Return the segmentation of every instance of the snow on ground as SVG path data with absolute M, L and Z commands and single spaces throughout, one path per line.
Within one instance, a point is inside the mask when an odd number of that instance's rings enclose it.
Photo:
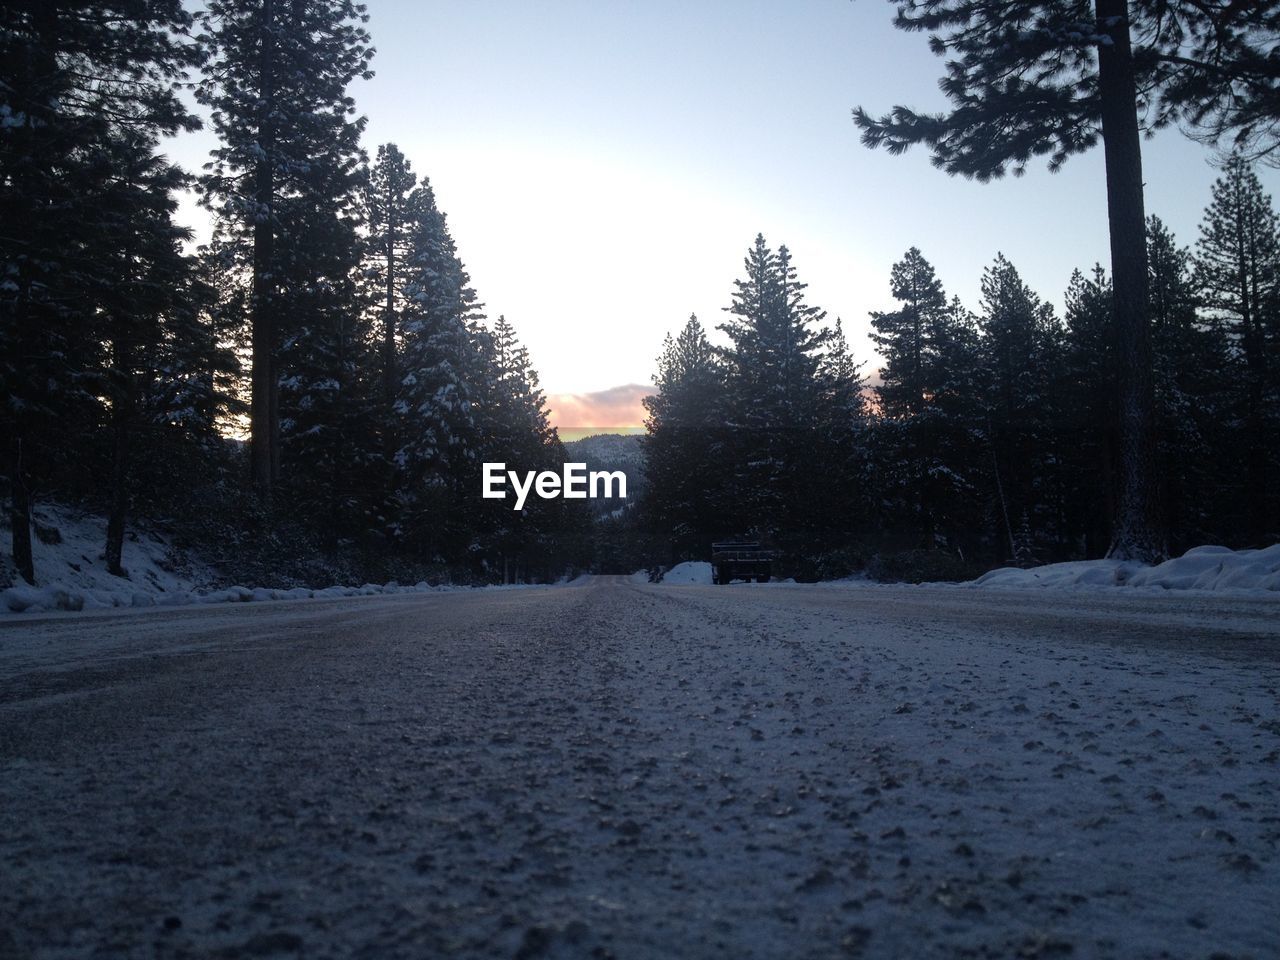
M 139 607 L 166 603 L 189 602 L 195 592 L 215 582 L 214 572 L 197 560 L 179 555 L 163 538 L 153 533 L 127 532 L 122 562 L 129 575 L 128 580 L 108 574 L 104 556 L 106 519 L 64 506 L 45 504 L 34 509 L 33 554 L 38 587 L 27 586 L 16 573 L 8 549 L 4 550 L 2 575 L 12 586 L 0 592 L 0 612 L 18 612 L 26 610 L 73 610 L 112 607 Z M 12 534 L 7 524 L 2 533 L 7 548 Z
M 1102 960 L 1275 957 L 1280 939 L 1280 725 L 1278 718 L 1280 608 L 1268 597 L 1202 593 L 966 591 L 928 587 L 675 588 L 603 578 L 563 588 L 201 607 L 0 625 L 0 954 L 55 960 L 97 956 L 167 960 L 196 956 L 638 958 L 929 960 L 1086 957 Z
M 389 584 L 337 585 L 316 589 L 303 588 L 275 589 L 237 585 L 213 590 L 216 574 L 196 558 L 179 553 L 157 533 L 133 531 L 127 534 L 122 558 L 128 578 L 115 577 L 107 571 L 105 557 L 105 518 L 58 505 L 42 505 L 35 510 L 36 529 L 33 539 L 33 554 L 38 586 L 29 586 L 17 575 L 7 549 L 3 553 L 3 580 L 13 584 L 0 591 L 0 614 L 95 610 L 212 603 L 347 597 L 403 593 L 425 593 L 464 588 L 421 582 L 413 585 Z M 6 547 L 11 533 L 6 527 L 3 537 Z
M 992 587 L 1076 589 L 1123 586 L 1173 590 L 1221 590 L 1265 592 L 1280 592 L 1280 543 L 1264 549 L 1234 551 L 1222 546 L 1201 546 L 1189 550 L 1182 556 L 1155 566 L 1107 559 L 1059 563 L 1026 569 L 1004 568 L 992 571 L 966 585 L 977 587 Z
M 687 561 L 676 565 L 664 574 L 661 582 L 665 584 L 690 585 L 709 585 L 713 582 L 712 566 L 709 562 Z

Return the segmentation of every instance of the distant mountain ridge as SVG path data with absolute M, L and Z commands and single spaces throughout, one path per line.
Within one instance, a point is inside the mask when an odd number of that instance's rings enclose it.
M 564 443 L 567 462 L 585 462 L 588 471 L 621 471 L 627 475 L 627 502 L 634 503 L 645 490 L 643 434 L 600 433 Z M 607 501 L 600 501 L 606 512 L 612 512 Z

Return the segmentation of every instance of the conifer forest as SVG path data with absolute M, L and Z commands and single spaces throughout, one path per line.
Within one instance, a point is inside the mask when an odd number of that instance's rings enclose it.
M 194 10 L 176 0 L 5 4 L 0 203 L 4 225 L 0 311 L 3 471 L 13 571 L 34 584 L 32 505 L 69 501 L 106 516 L 105 564 L 124 576 L 130 524 L 155 523 L 241 581 L 284 586 L 345 578 L 554 579 L 571 571 L 652 568 L 703 556 L 717 537 L 749 536 L 771 541 L 800 580 L 851 575 L 948 579 L 996 566 L 1128 554 L 1152 561 L 1201 543 L 1256 547 L 1280 536 L 1280 246 L 1275 209 L 1254 171 L 1273 156 L 1275 119 L 1259 45 L 1275 14 L 1233 22 L 1230 37 L 1208 38 L 1199 5 L 1135 5 L 1135 62 L 1153 124 L 1182 121 L 1221 147 L 1221 170 L 1196 237 L 1174 237 L 1154 210 L 1141 224 L 1140 276 L 1125 257 L 1063 266 L 1063 291 L 1030 290 L 1017 271 L 1018 249 L 992 250 L 977 304 L 950 297 L 928 261 L 928 235 L 902 254 L 885 281 L 896 305 L 869 318 L 879 369 L 856 362 L 841 321 L 806 300 L 802 269 L 785 246 L 757 236 L 737 278 L 724 277 L 724 316 L 692 318 L 660 347 L 643 440 L 643 494 L 612 515 L 547 500 L 521 512 L 477 497 L 480 464 L 495 460 L 537 470 L 566 459 L 515 318 L 488 317 L 425 172 L 393 143 L 370 145 L 349 86 L 372 72 L 373 50 L 363 7 L 348 0 L 215 0 Z M 898 151 L 923 142 L 946 171 L 987 179 L 1046 155 L 1053 166 L 1096 142 L 1101 106 L 1088 40 L 1047 4 L 983 5 L 949 20 L 952 4 L 908 4 L 896 25 L 907 30 L 951 30 L 955 96 L 975 99 L 946 117 L 856 114 L 867 144 Z M 1066 99 L 1059 114 L 1039 116 L 1017 102 L 981 104 L 996 69 L 1049 70 L 1056 56 L 1070 62 L 1042 81 Z M 1053 25 L 1056 41 L 1004 45 L 1001 62 L 984 62 L 983 27 L 998 20 Z M 202 170 L 182 170 L 165 159 L 165 138 L 204 124 L 218 141 Z M 1173 57 L 1160 20 L 1181 29 L 1238 73 L 1228 83 Z M 181 191 L 193 191 L 215 222 L 210 240 L 197 246 L 175 216 Z M 1132 313 L 1132 286 L 1144 288 L 1140 344 L 1114 318 Z M 1015 113 L 1024 128 L 994 149 L 983 131 Z M 1117 262 L 1126 274 L 1123 310 L 1112 279 Z

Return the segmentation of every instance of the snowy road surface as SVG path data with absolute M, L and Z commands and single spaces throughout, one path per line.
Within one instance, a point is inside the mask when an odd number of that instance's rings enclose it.
M 1274 599 L 876 587 L 664 587 L 600 578 L 565 587 L 87 615 L 0 624 L 0 957 L 834 957 L 1279 957 L 1280 947 L 1280 605 Z

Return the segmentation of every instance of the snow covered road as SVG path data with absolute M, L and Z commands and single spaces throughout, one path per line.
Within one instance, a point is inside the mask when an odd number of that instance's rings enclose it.
M 1277 957 L 1280 944 L 1280 602 L 1248 597 L 839 586 L 655 586 L 599 577 L 566 587 L 234 605 L 0 622 L 0 957 L 833 957 Z

